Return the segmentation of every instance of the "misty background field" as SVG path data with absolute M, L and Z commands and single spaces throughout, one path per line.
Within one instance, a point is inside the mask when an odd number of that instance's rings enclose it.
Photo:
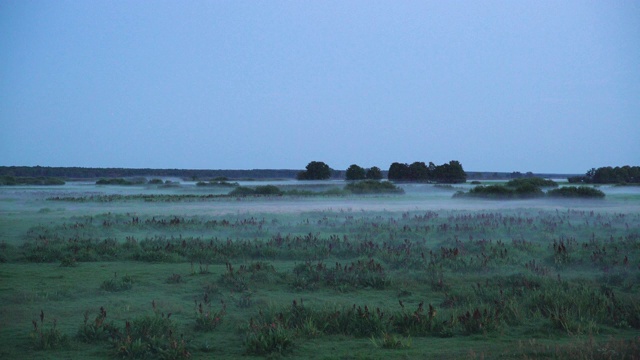
M 549 357 L 632 358 L 638 354 L 640 321 L 640 190 L 636 187 L 599 186 L 606 194 L 605 199 L 579 201 L 540 199 L 506 201 L 453 198 L 454 192 L 471 189 L 471 185 L 400 184 L 404 194 L 346 195 L 326 190 L 345 187 L 345 181 L 242 181 L 237 185 L 253 187 L 273 184 L 281 189 L 317 192 L 325 195 L 224 197 L 230 188 L 201 186 L 179 179 L 162 179 L 176 182 L 172 185 L 101 186 L 91 182 L 72 182 L 62 186 L 0 187 L 0 303 L 0 355 L 4 358 L 204 358 L 271 357 L 310 358 L 408 358 L 436 356 L 444 358 Z

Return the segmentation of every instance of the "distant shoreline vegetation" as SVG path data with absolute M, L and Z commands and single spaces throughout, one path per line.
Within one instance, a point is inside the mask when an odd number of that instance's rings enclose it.
M 453 195 L 454 198 L 478 198 L 502 200 L 517 199 L 529 199 L 546 197 L 559 198 L 590 198 L 595 199 L 604 198 L 605 194 L 601 190 L 586 186 L 572 186 L 557 188 L 558 184 L 553 181 L 533 177 L 535 178 L 524 178 L 512 180 L 503 185 L 476 186 L 467 192 L 460 191 Z M 545 193 L 541 187 L 551 187 L 556 188 L 549 190 Z
M 292 169 L 208 170 L 184 169 L 116 168 L 54 167 L 32 166 L 0 166 L 0 185 L 62 185 L 62 181 L 80 181 L 121 178 L 126 179 L 152 178 L 158 182 L 162 178 L 179 178 L 186 181 L 207 182 L 221 178 L 237 180 L 259 180 L 292 179 L 307 180 L 330 179 L 360 180 L 369 179 L 378 180 L 384 178 L 397 182 L 456 183 L 462 183 L 468 180 L 505 180 L 535 177 L 560 179 L 565 177 L 570 183 L 581 184 L 601 184 L 640 185 L 640 166 L 624 166 L 593 168 L 583 175 L 573 174 L 522 173 L 518 172 L 464 171 L 458 161 L 453 160 L 448 163 L 437 166 L 433 163 L 415 162 L 411 164 L 393 162 L 387 171 L 377 167 L 365 168 L 352 164 L 347 170 L 335 170 L 318 161 L 309 163 L 311 167 L 304 171 Z M 14 179 L 39 179 L 35 180 L 14 181 Z
M 65 181 L 61 179 L 52 177 L 24 177 L 4 176 L 0 176 L 0 186 L 6 186 L 29 185 L 40 185 L 44 186 L 57 185 L 65 185 Z
M 584 176 L 577 176 L 568 178 L 569 183 L 601 184 L 639 185 L 640 185 L 640 166 L 630 166 L 626 165 L 621 167 L 618 166 L 614 167 L 609 166 L 607 167 L 593 168 L 586 172 Z
M 147 181 L 145 178 L 136 178 L 128 180 L 123 178 L 112 178 L 108 179 L 101 179 L 96 181 L 96 185 L 113 185 L 122 186 L 145 185 L 155 185 L 164 186 L 174 186 L 179 184 L 168 180 L 164 181 L 160 179 L 155 178 Z
M 314 191 L 298 189 L 283 190 L 276 186 L 272 185 L 266 185 L 253 187 L 241 186 L 236 186 L 234 190 L 227 194 L 205 194 L 201 195 L 193 194 L 182 194 L 178 195 L 160 194 L 141 194 L 123 195 L 119 194 L 79 196 L 71 197 L 50 197 L 45 200 L 51 201 L 84 202 L 142 201 L 151 202 L 208 201 L 218 199 L 258 197 L 300 197 L 323 196 L 341 196 L 356 195 L 379 194 L 404 194 L 404 190 L 389 182 L 385 181 L 367 180 L 348 184 L 342 188 L 335 187 L 322 191 Z
M 236 187 L 240 185 L 236 182 L 230 182 L 228 181 L 229 179 L 225 177 L 218 177 L 207 182 L 208 181 L 198 181 L 195 186 L 207 187 L 205 186 L 231 187 Z

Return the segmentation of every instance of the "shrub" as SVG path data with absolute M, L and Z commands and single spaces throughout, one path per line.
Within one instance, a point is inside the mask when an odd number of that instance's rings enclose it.
M 388 349 L 394 349 L 407 348 L 411 346 L 411 338 L 405 338 L 395 335 L 387 333 L 383 333 L 379 340 L 372 336 L 371 340 L 374 346 L 381 348 Z
M 152 302 L 154 311 L 153 315 L 142 316 L 137 318 L 132 321 L 126 321 L 124 330 L 119 337 L 114 340 L 113 345 L 115 349 L 115 353 L 118 357 L 138 359 L 186 359 L 191 356 L 184 339 L 177 340 L 174 336 L 176 330 L 176 326 L 170 318 L 172 313 L 167 314 L 161 313 L 157 310 L 155 301 Z
M 531 177 L 527 178 L 521 178 L 513 179 L 507 182 L 505 186 L 514 187 L 519 187 L 525 185 L 529 185 L 537 187 L 556 187 L 559 185 L 554 181 L 549 179 L 545 179 L 538 177 Z
M 116 336 L 118 333 L 118 329 L 114 326 L 113 322 L 107 323 L 105 321 L 108 312 L 102 306 L 99 313 L 96 317 L 93 322 L 89 322 L 89 313 L 87 310 L 84 314 L 84 320 L 83 324 L 79 329 L 75 337 L 82 341 L 88 343 L 99 341 L 105 341 Z
M 251 319 L 248 331 L 245 338 L 246 353 L 252 355 L 257 355 L 262 356 L 274 353 L 278 353 L 282 354 L 290 350 L 294 346 L 293 337 L 293 333 L 278 322 L 266 323 L 258 323 Z
M 46 329 L 44 326 L 44 320 L 45 316 L 43 311 L 41 309 L 39 326 L 37 320 L 31 320 L 34 328 L 30 335 L 35 350 L 45 350 L 63 348 L 69 344 L 69 340 L 68 336 L 62 333 L 57 327 L 57 319 L 52 319 L 52 327 Z
M 467 193 L 461 192 L 457 192 L 453 197 L 473 197 L 493 199 L 520 199 L 541 197 L 545 195 L 538 186 L 530 183 L 524 182 L 515 187 L 500 185 L 477 186 L 471 189 Z
M 226 305 L 223 303 L 222 309 L 217 312 L 212 312 L 210 303 L 207 302 L 205 297 L 205 303 L 204 308 L 201 301 L 196 308 L 196 320 L 195 329 L 198 331 L 212 331 L 222 322 L 223 318 L 226 313 Z
M 604 198 L 605 194 L 600 190 L 592 187 L 586 186 L 568 186 L 556 189 L 550 190 L 546 193 L 549 197 L 576 198 Z
M 388 181 L 365 180 L 352 183 L 350 183 L 345 186 L 345 190 L 347 190 L 355 194 L 366 194 L 389 193 L 404 193 L 404 190 L 398 187 L 392 183 Z
M 467 193 L 459 192 L 454 195 L 454 197 L 461 197 L 465 196 L 501 199 L 513 198 L 515 193 L 513 189 L 500 185 L 492 185 L 484 186 L 480 185 L 470 189 Z
M 117 278 L 117 274 L 114 274 L 114 278 L 106 280 L 101 284 L 100 288 L 106 291 L 111 292 L 116 292 L 128 290 L 132 289 L 133 283 L 133 279 L 128 275 L 123 276 L 119 279 Z

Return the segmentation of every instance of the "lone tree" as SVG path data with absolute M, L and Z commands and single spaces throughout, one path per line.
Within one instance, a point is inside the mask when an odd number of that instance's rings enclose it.
M 299 172 L 297 175 L 297 180 L 325 180 L 331 178 L 331 168 L 323 162 L 313 161 L 306 166 L 306 171 Z
M 382 173 L 381 169 L 375 166 L 374 166 L 367 170 L 366 175 L 366 179 L 373 180 L 381 180 L 382 178 Z
M 355 164 L 352 164 L 346 171 L 346 180 L 363 180 L 366 178 L 366 174 L 365 169 Z

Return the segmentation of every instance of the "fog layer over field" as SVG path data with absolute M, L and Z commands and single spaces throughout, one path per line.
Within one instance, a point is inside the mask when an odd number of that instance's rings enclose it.
M 476 358 L 479 353 L 485 358 L 594 358 L 604 349 L 628 358 L 640 348 L 640 197 L 638 187 L 601 186 L 607 197 L 599 200 L 484 200 L 452 197 L 457 191 L 470 189 L 471 185 L 399 184 L 405 193 L 377 195 L 346 195 L 343 181 L 295 182 L 249 182 L 240 184 L 249 187 L 277 184 L 285 195 L 226 196 L 234 187 L 220 184 L 198 186 L 194 183 L 120 186 L 71 183 L 61 186 L 15 186 L 0 189 L 0 358 L 136 358 L 198 359 L 280 355 L 303 359 L 346 358 L 355 352 L 366 358 Z

